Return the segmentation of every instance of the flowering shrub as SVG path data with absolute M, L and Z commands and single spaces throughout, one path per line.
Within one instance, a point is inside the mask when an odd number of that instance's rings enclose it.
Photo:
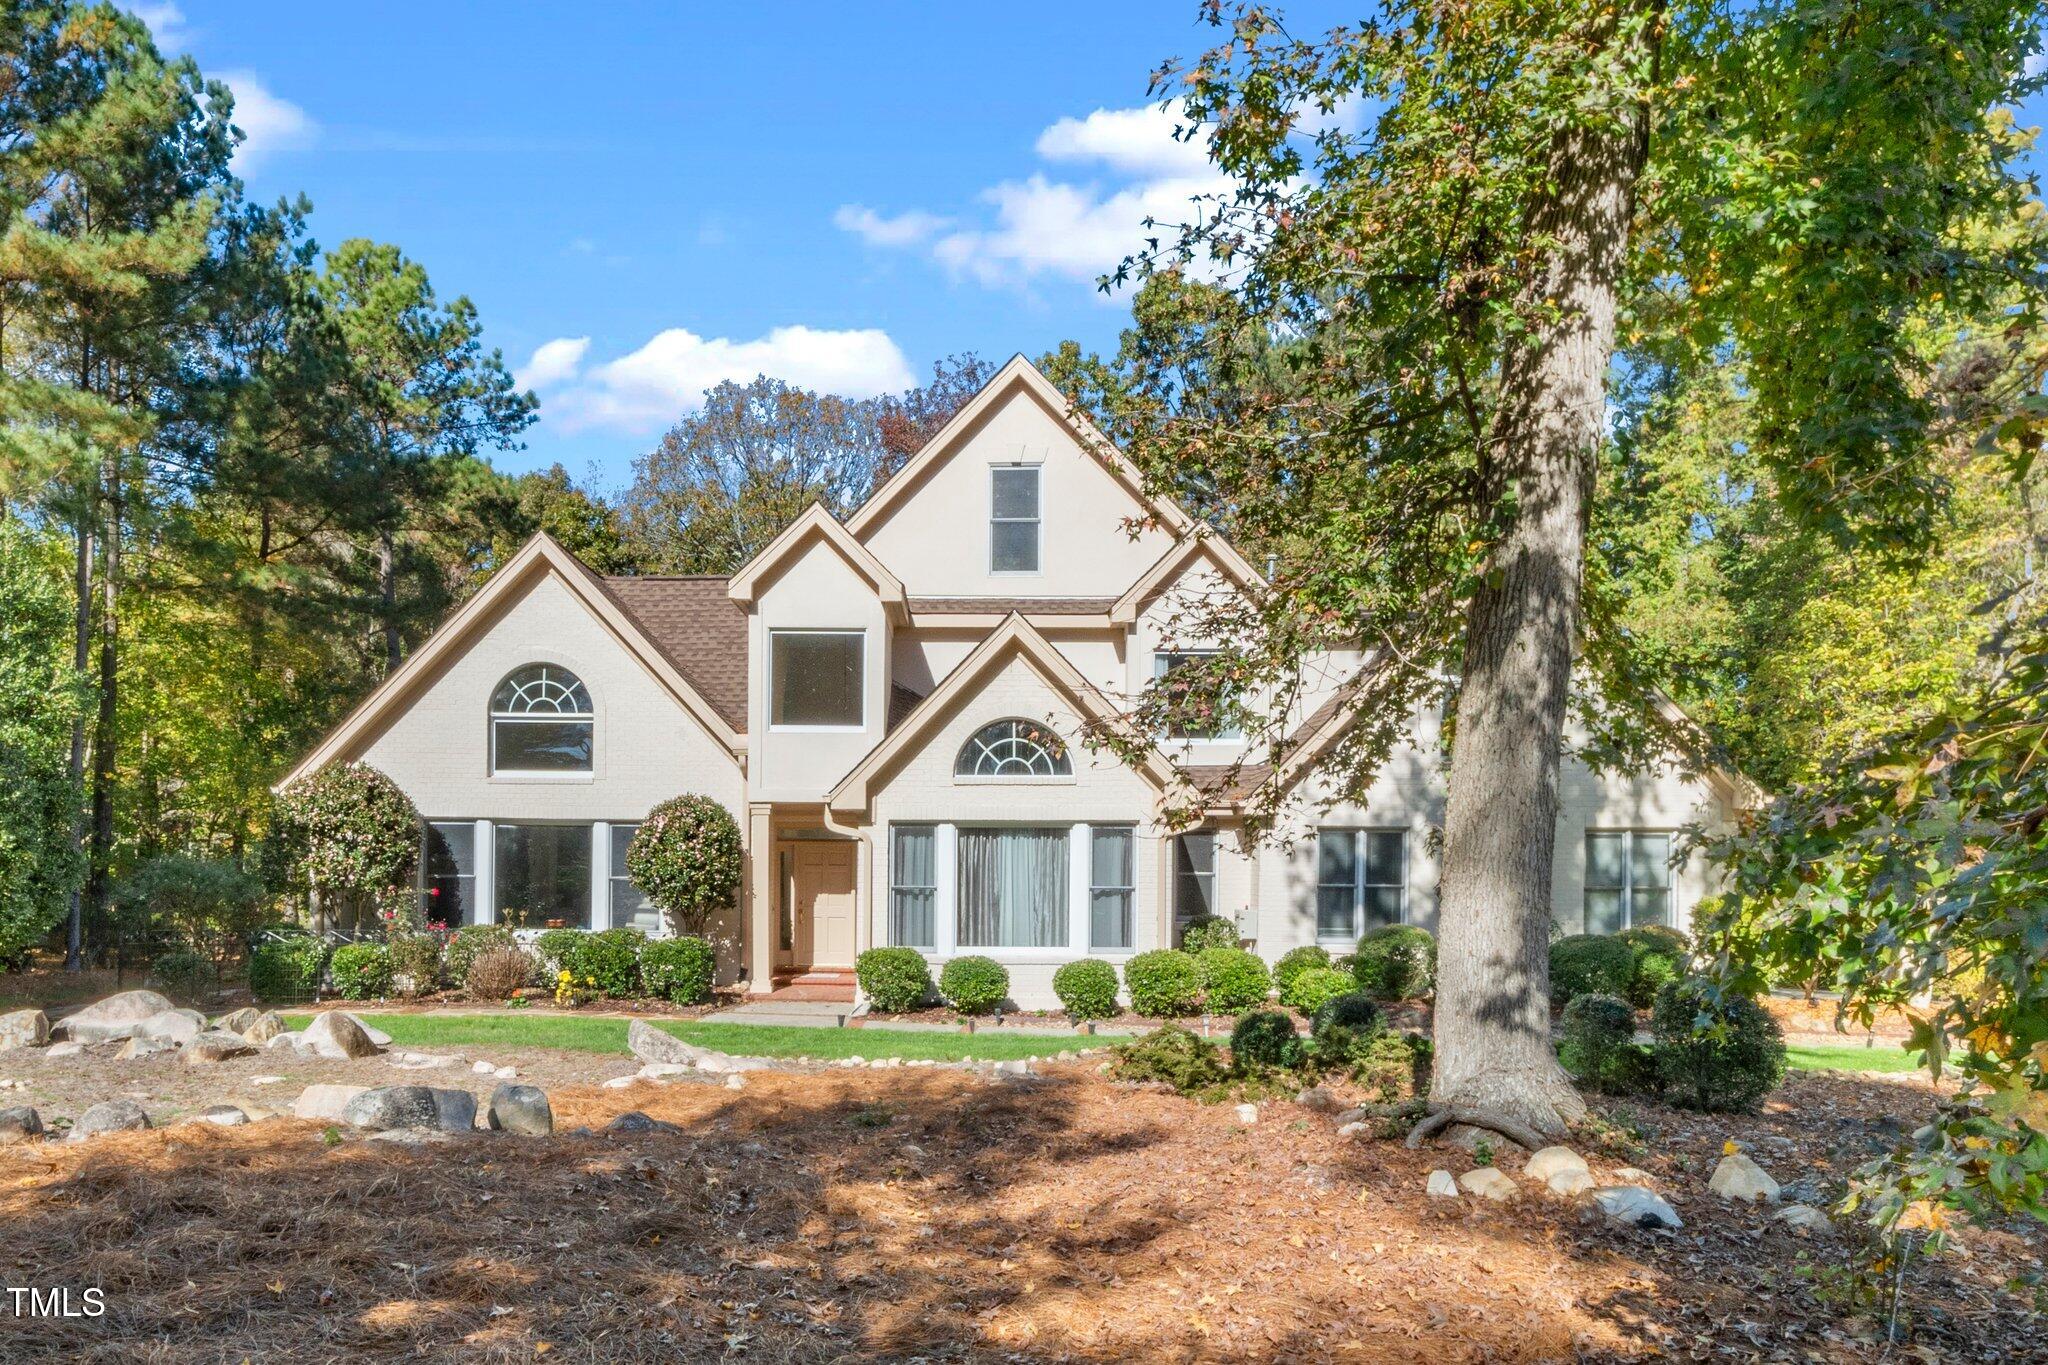
M 693 935 L 648 942 L 640 955 L 640 968 L 645 988 L 649 994 L 683 1005 L 694 1004 L 710 996 L 715 970 L 715 955 L 710 943 Z
M 359 942 L 346 944 L 335 950 L 329 964 L 336 992 L 345 999 L 362 1000 L 385 997 L 390 993 L 392 976 L 391 957 L 383 944 Z
M 673 926 L 701 935 L 713 914 L 735 904 L 743 870 L 740 830 L 732 815 L 721 804 L 705 796 L 685 794 L 659 804 L 640 824 L 626 852 L 627 875 L 670 917 Z
M 409 889 L 420 840 L 418 813 L 410 799 L 382 772 L 366 764 L 352 763 L 326 766 L 284 791 L 277 814 L 297 878 L 325 892 L 374 896 L 395 889 L 402 891 L 408 905 L 414 900 Z M 395 916 L 395 904 L 381 907 Z
M 438 983 L 445 936 L 432 930 L 414 933 L 393 933 L 387 939 L 393 990 L 412 996 L 424 995 L 432 991 Z

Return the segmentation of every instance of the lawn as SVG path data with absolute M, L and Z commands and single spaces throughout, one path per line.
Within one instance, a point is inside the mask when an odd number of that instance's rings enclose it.
M 1922 1069 L 1919 1056 L 1889 1043 L 1868 1048 L 1853 1046 L 1787 1046 L 1787 1064 L 1790 1069 L 1799 1070 L 1910 1072 Z
M 741 1055 L 767 1057 L 809 1057 L 819 1059 L 896 1057 L 940 1061 L 1018 1059 L 1098 1045 L 1101 1040 L 1035 1036 L 794 1027 L 719 1023 L 649 1021 L 688 1043 Z M 397 1044 L 412 1047 L 492 1046 L 539 1047 L 624 1055 L 628 1054 L 626 1019 L 546 1014 L 391 1014 L 374 1015 L 371 1020 Z M 309 1016 L 289 1016 L 293 1028 L 303 1027 Z

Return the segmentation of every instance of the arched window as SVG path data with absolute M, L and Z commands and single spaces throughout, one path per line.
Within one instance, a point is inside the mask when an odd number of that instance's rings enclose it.
M 581 681 L 570 671 L 554 664 L 531 664 L 516 670 L 499 683 L 491 699 L 492 760 L 494 773 L 591 772 L 594 719 L 590 696 Z
M 956 776 L 995 778 L 1017 778 L 1071 776 L 1071 764 L 1065 746 L 1056 733 L 1040 723 L 1013 719 L 1000 721 L 984 727 L 966 742 L 956 760 Z

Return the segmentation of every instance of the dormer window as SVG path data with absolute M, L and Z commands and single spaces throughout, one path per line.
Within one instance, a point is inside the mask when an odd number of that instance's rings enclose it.
M 1059 736 L 1043 725 L 1031 721 L 1011 719 L 986 726 L 969 739 L 956 757 L 956 776 L 997 779 L 1021 779 L 1072 776 L 1071 761 Z
M 992 470 L 991 560 L 991 573 L 1036 574 L 1040 569 L 1040 467 L 1033 465 L 995 466 Z
M 500 774 L 541 773 L 588 773 L 592 771 L 594 715 L 588 690 L 572 672 L 555 664 L 531 664 L 514 671 L 501 681 L 493 693 L 490 714 L 493 772 Z
M 864 680 L 865 636 L 861 631 L 824 631 L 772 630 L 769 666 L 770 724 L 777 729 L 856 730 L 864 727 Z

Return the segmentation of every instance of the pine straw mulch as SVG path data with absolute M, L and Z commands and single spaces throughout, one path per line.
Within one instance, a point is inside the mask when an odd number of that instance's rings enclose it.
M 1704 1170 L 1727 1133 L 1759 1140 L 1758 1157 L 1785 1176 L 1854 1161 L 1926 1103 L 1925 1087 L 1796 1074 L 1760 1119 L 1722 1120 L 1636 1110 L 1654 1150 L 1587 1151 L 1598 1171 L 1632 1158 L 1679 1196 L 1687 1230 L 1656 1235 L 1584 1220 L 1570 1204 L 1531 1196 L 1512 1206 L 1444 1206 L 1421 1195 L 1429 1168 L 1470 1164 L 1456 1151 L 1336 1137 L 1330 1117 L 1276 1102 L 1247 1130 L 1231 1110 L 1110 1083 L 1079 1063 L 1022 1083 L 945 1070 L 751 1075 L 744 1091 L 700 1084 L 556 1093 L 559 1128 L 596 1127 L 632 1107 L 681 1126 L 680 1133 L 528 1139 L 482 1136 L 417 1148 L 331 1139 L 319 1125 L 285 1120 L 227 1130 L 198 1125 L 0 1151 L 0 1256 L 6 1284 L 104 1285 L 108 1317 L 59 1323 L 0 1317 L 0 1358 L 131 1362 L 396 1358 L 484 1360 L 1265 1360 L 1876 1359 L 1871 1323 L 1856 1306 L 1817 1292 L 1796 1266 L 1846 1264 L 1848 1233 L 1802 1239 L 1703 1194 Z M 1943 1264 L 1916 1279 L 1908 1298 L 1921 1317 L 1911 1359 L 2020 1359 L 2041 1347 L 2043 1322 L 1998 1287 L 2041 1251 L 2008 1233 L 1972 1232 L 1972 1259 Z

